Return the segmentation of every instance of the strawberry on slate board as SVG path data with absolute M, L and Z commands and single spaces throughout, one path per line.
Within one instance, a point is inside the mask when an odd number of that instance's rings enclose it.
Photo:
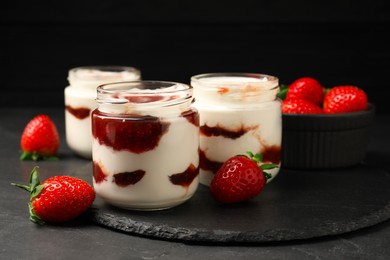
M 26 126 L 22 134 L 20 143 L 23 152 L 20 158 L 22 160 L 28 160 L 49 159 L 55 159 L 58 151 L 60 141 L 58 131 L 55 125 L 51 119 L 46 115 L 41 114 L 33 118 Z
M 318 106 L 304 99 L 287 99 L 282 101 L 282 111 L 283 113 L 302 114 L 322 114 L 323 110 Z
M 225 162 L 213 178 L 210 187 L 210 191 L 215 200 L 221 203 L 234 203 L 248 200 L 253 198 L 259 194 L 263 189 L 266 183 L 266 180 L 271 177 L 265 170 L 272 169 L 279 166 L 272 164 L 266 164 L 258 165 L 262 160 L 261 154 L 254 155 L 250 152 L 247 152 L 248 156 L 243 155 L 239 155 L 232 157 Z
M 28 191 L 30 192 L 30 203 L 29 201 L 30 220 L 39 224 L 44 224 L 45 222 L 56 223 L 69 221 L 74 219 L 90 207 L 95 198 L 95 192 L 91 186 L 86 182 L 77 178 L 69 176 L 56 176 L 49 178 L 41 184 L 39 178 L 38 167 L 34 167 L 30 176 L 30 185 L 12 184 L 13 185 Z
M 361 89 L 355 86 L 346 85 L 344 86 L 337 86 L 330 89 L 326 94 L 324 98 L 323 109 L 325 113 L 345 113 L 350 112 L 361 111 L 367 109 L 368 103 L 368 99 L 366 93 Z

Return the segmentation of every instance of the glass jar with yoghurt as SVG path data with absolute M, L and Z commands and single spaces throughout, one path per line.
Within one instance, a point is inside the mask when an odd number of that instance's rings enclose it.
M 133 67 L 117 66 L 85 66 L 71 69 L 69 72 L 68 77 L 69 86 L 66 87 L 64 92 L 65 96 L 65 128 L 67 144 L 74 153 L 85 158 L 91 159 L 92 154 L 91 120 L 90 113 L 97 107 L 96 98 L 96 88 L 101 84 L 124 81 L 140 80 L 141 76 L 139 70 Z
M 209 185 L 213 177 L 224 162 L 234 155 L 244 154 L 248 151 L 263 154 L 263 162 L 273 163 L 280 166 L 281 160 L 282 119 L 281 106 L 281 101 L 276 97 L 279 90 L 278 78 L 270 75 L 243 73 L 212 73 L 193 76 L 191 80 L 196 101 L 194 105 L 198 110 L 200 115 L 200 183 Z M 268 171 L 272 176 L 268 181 L 272 180 L 279 171 L 279 167 Z
M 92 136 L 93 184 L 96 192 L 103 200 L 112 205 L 126 209 L 139 210 L 157 210 L 170 208 L 185 202 L 192 197 L 198 187 L 199 161 L 199 116 L 197 110 L 192 107 L 193 99 L 193 90 L 191 86 L 179 83 L 158 81 L 134 81 L 102 85 L 97 88 L 97 101 L 100 105 L 92 113 Z

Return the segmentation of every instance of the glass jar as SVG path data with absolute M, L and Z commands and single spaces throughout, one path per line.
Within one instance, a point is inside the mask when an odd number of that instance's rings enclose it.
M 267 75 L 244 73 L 212 73 L 193 76 L 191 80 L 196 101 L 194 105 L 198 110 L 200 115 L 200 183 L 210 185 L 211 180 L 223 163 L 233 155 L 244 154 L 248 151 L 255 153 L 262 153 L 264 162 L 274 163 L 280 166 L 281 152 L 282 123 L 281 102 L 277 97 L 279 89 L 277 77 Z M 279 167 L 268 171 L 272 176 L 269 181 L 277 175 Z
M 92 131 L 93 183 L 96 193 L 108 203 L 121 208 L 137 210 L 158 210 L 173 207 L 187 201 L 195 192 L 198 186 L 199 160 L 199 116 L 197 110 L 192 107 L 193 99 L 193 87 L 181 83 L 154 81 L 135 81 L 102 85 L 97 88 L 97 96 L 98 108 L 92 112 Z
M 65 96 L 65 126 L 66 140 L 68 145 L 73 152 L 78 155 L 90 159 L 92 156 L 91 118 L 90 113 L 97 107 L 96 98 L 96 89 L 99 85 L 107 83 L 123 81 L 140 80 L 140 71 L 133 67 L 111 66 L 86 66 L 74 68 L 69 71 L 68 78 L 69 86 L 66 87 L 64 92 Z

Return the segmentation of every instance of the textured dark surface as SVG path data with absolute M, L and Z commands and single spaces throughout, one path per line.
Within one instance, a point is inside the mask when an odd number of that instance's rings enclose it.
M 312 259 L 377 259 L 386 260 L 390 258 L 390 221 L 343 234 L 300 240 L 269 242 L 246 245 L 230 243 L 212 243 L 190 244 L 184 241 L 172 241 L 137 235 L 132 235 L 95 224 L 87 214 L 72 222 L 62 225 L 37 226 L 28 220 L 27 193 L 10 185 L 11 182 L 27 183 L 29 174 L 34 165 L 39 165 L 42 179 L 59 174 L 78 174 L 81 168 L 89 167 L 90 162 L 74 156 L 67 147 L 64 138 L 64 111 L 60 109 L 34 108 L 21 108 L 7 109 L 1 108 L 0 114 L 0 242 L 1 259 L 67 259 L 167 259 L 171 260 L 194 259 L 297 259 L 301 260 Z M 18 160 L 20 135 L 27 121 L 39 113 L 47 113 L 57 124 L 61 135 L 60 160 L 53 162 L 22 162 Z M 390 116 L 377 116 L 371 133 L 366 161 L 370 165 L 375 165 L 379 168 L 389 172 L 390 142 L 388 135 L 390 131 Z M 369 195 L 380 198 L 388 192 L 378 189 Z M 371 186 L 371 180 L 377 172 L 369 170 L 367 174 L 367 186 Z M 333 178 L 335 192 L 341 193 L 341 187 L 337 186 L 337 175 Z M 306 195 L 306 204 L 318 205 Z M 198 210 L 198 218 L 207 217 L 207 213 Z M 290 183 L 285 183 L 284 190 L 295 189 Z M 364 199 L 361 210 L 367 210 L 369 206 Z M 344 196 L 358 196 L 358 189 Z M 289 211 L 298 211 L 302 206 L 297 205 Z M 303 196 L 305 190 L 301 190 L 296 196 Z M 91 176 L 83 176 L 87 180 L 91 181 Z M 360 212 L 360 205 L 355 209 Z M 284 215 L 292 213 L 284 211 Z M 340 207 L 340 211 L 347 210 Z M 318 180 L 318 186 L 322 180 Z
M 233 205 L 220 205 L 213 201 L 206 186 L 201 185 L 199 190 L 190 201 L 178 207 L 163 211 L 149 212 L 128 211 L 112 207 L 100 201 L 96 201 L 91 216 L 94 221 L 105 226 L 126 232 L 164 239 L 200 242 L 231 242 L 246 243 L 295 240 L 339 234 L 371 226 L 390 218 L 390 173 L 364 165 L 339 170 L 325 171 L 292 171 L 282 170 L 276 179 L 269 184 L 260 195 L 252 201 Z M 84 168 L 81 175 L 91 175 L 90 167 Z M 369 172 L 371 178 L 367 186 L 367 176 Z M 381 196 L 371 196 L 377 192 Z

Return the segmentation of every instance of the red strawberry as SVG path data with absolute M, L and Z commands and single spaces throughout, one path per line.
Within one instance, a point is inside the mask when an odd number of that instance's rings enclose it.
M 69 176 L 55 176 L 48 179 L 41 184 L 40 185 L 38 167 L 34 167 L 30 176 L 30 186 L 11 183 L 14 185 L 30 192 L 30 200 L 29 204 L 30 214 L 30 220 L 36 223 L 41 224 L 48 222 L 52 223 L 69 221 L 75 218 L 90 207 L 95 198 L 95 193 L 92 187 L 86 182 L 77 178 Z
M 323 113 L 322 109 L 318 106 L 306 100 L 302 99 L 287 99 L 282 101 L 282 111 L 283 113 L 304 114 L 321 114 Z
M 266 179 L 271 176 L 263 170 L 276 168 L 278 166 L 271 164 L 264 164 L 259 167 L 258 164 L 262 159 L 261 154 L 253 155 L 252 153 L 248 152 L 249 157 L 242 155 L 235 156 L 227 160 L 218 171 L 212 180 L 210 187 L 211 194 L 219 203 L 234 203 L 248 200 L 253 198 L 261 192 L 266 183 Z
M 323 109 L 325 113 L 345 113 L 350 112 L 361 111 L 367 109 L 368 103 L 368 99 L 366 93 L 361 89 L 355 86 L 345 85 L 347 86 L 337 86 L 330 89 L 325 95 L 324 100 Z
M 58 132 L 56 127 L 52 120 L 46 115 L 38 115 L 31 120 L 26 126 L 22 134 L 21 139 L 21 147 L 23 151 L 21 156 L 21 160 L 37 160 L 41 158 L 46 159 L 55 157 L 57 153 L 59 146 L 60 141 Z
M 309 101 L 319 106 L 321 105 L 323 98 L 323 88 L 321 84 L 315 79 L 310 77 L 303 77 L 296 80 L 288 86 L 287 94 L 286 95 L 286 99 L 304 99 Z

